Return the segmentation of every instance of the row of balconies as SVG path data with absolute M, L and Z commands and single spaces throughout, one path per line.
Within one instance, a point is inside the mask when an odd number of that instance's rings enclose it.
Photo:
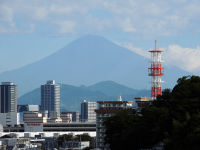
M 106 113 L 108 114 L 97 114 L 97 118 L 100 117 L 111 117 L 113 115 L 110 113 Z
M 109 107 L 116 108 L 118 107 L 121 108 L 126 106 L 126 104 L 103 104 L 98 106 L 100 107 L 98 108 L 105 108 Z
M 101 133 L 97 135 L 98 140 L 100 138 L 104 139 L 105 135 L 106 134 Z
M 104 138 L 98 138 L 98 136 L 96 142 L 100 143 L 104 143 Z
M 97 128 L 102 127 L 106 127 L 102 124 L 97 124 L 96 126 Z
M 105 122 L 104 121 L 104 119 L 97 119 L 96 122 L 101 123 Z
M 106 130 L 103 128 L 97 128 L 97 132 L 100 132 L 105 133 Z

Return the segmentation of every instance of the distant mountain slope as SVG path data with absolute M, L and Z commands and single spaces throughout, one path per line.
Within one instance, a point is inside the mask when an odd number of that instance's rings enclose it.
M 150 87 L 149 84 L 150 79 L 148 76 L 148 69 L 149 64 L 148 60 L 141 56 L 127 49 L 121 47 L 109 41 L 102 37 L 96 36 L 92 36 L 88 35 L 81 38 L 72 42 L 65 47 L 59 50 L 55 53 L 41 60 L 31 64 L 18 69 L 0 74 L 1 81 L 12 81 L 18 85 L 18 94 L 19 96 L 23 94 L 36 88 L 50 79 L 54 79 L 58 82 L 62 80 L 64 84 L 67 83 L 73 85 L 79 86 L 80 84 L 89 85 L 102 81 L 111 80 L 121 84 L 126 85 L 135 89 L 146 89 Z M 177 68 L 166 68 L 165 84 L 163 86 L 172 88 L 176 81 L 178 77 L 181 77 L 183 75 L 187 75 L 188 73 Z
M 88 87 L 88 89 L 92 90 L 93 91 L 100 91 L 108 96 L 124 95 L 135 95 L 137 92 L 137 90 L 134 90 L 130 88 L 116 83 L 112 81 L 103 81 Z
M 138 90 L 132 89 L 114 82 L 112 81 L 105 81 L 93 85 L 88 87 L 84 86 L 78 87 L 70 85 L 62 85 L 61 90 L 61 108 L 66 110 L 75 111 L 80 109 L 80 105 L 81 101 L 85 99 L 89 101 L 93 101 L 112 100 L 117 100 L 117 96 L 122 95 L 123 100 L 134 100 L 134 97 L 143 96 L 149 96 L 150 92 L 151 91 L 145 90 Z M 19 104 L 40 104 L 40 88 L 38 88 L 20 97 L 18 101 Z

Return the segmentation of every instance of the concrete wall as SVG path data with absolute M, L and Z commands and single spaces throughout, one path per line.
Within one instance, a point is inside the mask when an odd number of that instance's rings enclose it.
M 4 126 L 10 125 L 11 126 L 19 125 L 20 123 L 20 114 L 15 112 L 10 112 L 8 113 L 0 113 L 0 124 L 2 124 Z

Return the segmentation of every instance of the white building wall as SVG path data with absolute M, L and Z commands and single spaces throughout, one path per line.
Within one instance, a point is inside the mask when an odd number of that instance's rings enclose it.
M 24 123 L 24 132 L 43 132 L 43 123 Z
M 0 113 L 0 124 L 2 124 L 4 126 L 10 125 L 11 126 L 19 125 L 20 123 L 20 114 L 15 112 L 10 112 L 8 113 Z
M 7 118 L 6 122 L 7 120 L 7 125 L 13 126 L 21 124 L 20 123 L 20 114 L 15 112 L 11 112 L 7 113 L 7 115 L 6 120 Z
M 95 110 L 96 108 L 96 102 L 87 102 L 86 100 L 82 100 L 84 101 L 81 103 L 81 121 L 84 122 L 96 122 L 96 114 Z
M 119 110 L 119 109 L 123 110 L 128 109 L 132 109 L 132 102 L 126 101 L 101 101 L 99 102 L 98 103 L 98 107 L 97 111 L 100 110 L 102 110 L 102 112 L 96 113 L 96 144 L 97 148 L 104 149 L 109 149 L 109 146 L 105 145 L 104 144 L 104 138 L 106 135 L 105 133 L 106 129 L 103 123 L 104 122 L 106 118 L 113 116 L 115 114 L 116 114 L 114 110 Z
M 2 126 L 6 126 L 6 113 L 0 113 L 0 124 L 2 124 Z
M 39 105 L 28 105 L 28 111 L 39 111 Z

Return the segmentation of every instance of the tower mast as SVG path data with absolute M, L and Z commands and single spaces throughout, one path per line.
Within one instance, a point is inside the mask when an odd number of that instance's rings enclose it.
M 155 40 L 155 50 L 151 50 L 149 51 L 151 54 L 151 65 L 149 69 L 148 67 L 149 71 L 149 76 L 151 76 L 151 96 L 153 100 L 155 100 L 157 96 L 162 94 L 161 85 L 162 82 L 161 77 L 164 76 L 164 72 L 163 74 L 164 68 L 162 66 L 162 60 L 161 55 L 162 57 L 162 52 L 165 52 L 161 50 L 157 50 L 157 40 Z

